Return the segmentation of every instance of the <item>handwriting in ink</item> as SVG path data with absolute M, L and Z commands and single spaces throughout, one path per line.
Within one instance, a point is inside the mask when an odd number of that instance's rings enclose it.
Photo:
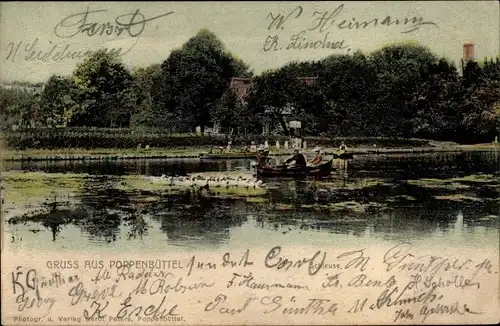
M 52 278 L 38 277 L 36 269 L 28 269 L 26 273 L 21 266 L 17 266 L 16 271 L 11 273 L 12 281 L 12 290 L 14 295 L 17 295 L 15 301 L 18 305 L 18 311 L 24 311 L 30 309 L 41 308 L 43 307 L 47 309 L 47 315 L 55 303 L 55 299 L 53 297 L 41 295 L 41 289 L 48 287 L 58 287 L 67 282 L 73 282 L 73 277 L 67 280 L 60 275 L 60 273 L 53 273 Z
M 194 254 L 187 264 L 188 274 L 186 275 L 190 276 L 192 272 L 193 268 L 198 269 L 216 269 L 218 265 L 212 262 L 202 262 L 196 261 L 196 257 Z
M 311 31 L 317 31 L 322 33 L 328 30 L 333 26 L 334 26 L 341 30 L 349 29 L 350 30 L 356 29 L 356 30 L 360 29 L 375 28 L 381 26 L 385 26 L 389 27 L 396 26 L 402 26 L 405 28 L 400 33 L 407 34 L 416 31 L 422 26 L 428 25 L 437 26 L 436 22 L 430 21 L 424 21 L 424 18 L 420 17 L 415 17 L 395 18 L 388 15 L 384 19 L 374 18 L 366 20 L 357 20 L 354 16 L 351 20 L 345 19 L 337 19 L 344 8 L 344 4 L 340 4 L 334 11 L 315 11 L 312 16 L 316 18 L 313 19 L 313 25 L 308 29 Z
M 94 310 L 91 314 L 88 309 L 84 309 L 84 317 L 87 319 L 99 319 L 103 318 L 107 316 L 107 314 L 103 314 L 103 312 L 107 307 L 109 305 L 109 301 L 106 301 L 105 305 L 102 308 L 100 303 L 96 301 L 93 301 L 90 306 L 90 308 Z
M 283 296 L 278 296 L 272 297 L 266 296 L 261 298 L 260 302 L 262 305 L 271 306 L 263 312 L 266 314 L 272 313 L 278 310 L 283 315 L 319 315 L 321 316 L 329 314 L 334 316 L 338 309 L 338 304 L 329 299 L 317 298 L 311 298 L 307 300 L 307 304 L 300 304 L 296 302 L 298 298 L 294 296 L 287 300 L 283 300 Z
M 247 249 L 241 258 L 238 262 L 231 260 L 231 256 L 230 253 L 224 253 L 223 258 L 222 267 L 238 267 L 236 266 L 245 267 L 250 266 L 254 264 L 253 262 L 249 260 L 249 249 Z
M 360 268 L 361 271 L 365 271 L 367 263 L 369 262 L 370 258 L 371 257 L 365 257 L 363 253 L 363 249 L 359 250 L 343 253 L 336 258 L 341 259 L 347 257 L 351 260 L 346 264 L 344 268 L 346 269 L 353 268 Z
M 115 17 L 114 21 L 96 22 L 93 16 L 98 13 L 104 13 L 108 10 L 90 10 L 88 7 L 86 11 L 70 15 L 62 19 L 54 28 L 54 33 L 57 37 L 64 38 L 70 38 L 82 33 L 90 37 L 97 36 L 120 36 L 126 31 L 130 37 L 139 37 L 143 32 L 147 23 L 174 13 L 173 11 L 167 12 L 147 19 L 138 9 L 134 12 Z
M 265 266 L 268 268 L 274 268 L 278 270 L 284 269 L 286 271 L 293 267 L 294 268 L 300 268 L 307 264 L 308 268 L 308 274 L 312 276 L 316 275 L 321 269 L 324 265 L 324 262 L 326 258 L 326 252 L 318 251 L 310 258 L 304 258 L 294 261 L 287 258 L 280 257 L 281 250 L 281 246 L 276 246 L 269 251 L 265 258 Z
M 429 316 L 436 315 L 441 315 L 445 314 L 448 315 L 452 315 L 459 314 L 457 315 L 474 314 L 482 314 L 481 312 L 477 312 L 473 311 L 469 308 L 467 304 L 464 304 L 457 301 L 451 304 L 447 304 L 437 303 L 435 306 L 431 307 L 427 304 L 422 307 L 419 314 L 423 316 L 422 323 L 426 321 Z
M 250 303 L 258 299 L 256 296 L 252 295 L 245 299 L 244 303 L 237 306 L 238 307 L 233 307 L 229 308 L 227 305 L 223 306 L 228 298 L 225 294 L 218 294 L 215 299 L 210 302 L 205 306 L 204 310 L 208 312 L 211 311 L 216 311 L 222 314 L 236 315 L 241 313 L 246 310 Z M 240 298 L 237 302 L 241 302 Z
M 284 288 L 298 290 L 305 290 L 309 291 L 309 287 L 307 285 L 303 285 L 299 283 L 270 283 L 257 280 L 251 272 L 248 274 L 243 274 L 233 273 L 233 277 L 227 284 L 227 288 L 234 287 L 245 287 L 253 289 L 271 290 L 275 288 Z
M 388 250 L 384 255 L 383 261 L 386 266 L 386 270 L 389 271 L 396 269 L 402 271 L 413 271 L 423 273 L 429 272 L 432 276 L 442 270 L 445 271 L 464 271 L 472 261 L 471 259 L 461 260 L 431 255 L 421 256 L 417 257 L 409 252 L 409 243 L 401 243 Z
M 106 52 L 112 55 L 122 56 L 130 52 L 137 44 L 139 38 L 127 48 L 110 48 L 102 47 L 98 49 L 92 50 L 88 48 L 84 49 L 75 48 L 75 43 L 55 43 L 51 41 L 41 44 L 39 38 L 36 38 L 30 42 L 23 41 L 15 42 L 9 42 L 5 48 L 6 53 L 5 60 L 13 62 L 13 63 L 21 61 L 38 62 L 54 62 L 58 63 L 69 60 L 82 59 L 98 51 Z
M 178 309 L 178 305 L 173 305 L 169 308 L 165 308 L 164 305 L 166 300 L 166 296 L 163 296 L 159 304 L 151 304 L 146 307 L 140 304 L 136 305 L 131 304 L 132 297 L 128 296 L 119 306 L 124 306 L 117 312 L 116 318 L 129 318 L 133 315 L 136 317 L 144 317 L 161 318 L 165 318 L 169 316 L 176 316 L 180 315 L 175 311 Z
M 395 318 L 393 322 L 395 322 L 401 319 L 404 320 L 406 319 L 413 320 L 414 316 L 414 314 L 408 309 L 400 309 L 395 312 L 396 315 Z
M 113 284 L 112 286 L 101 289 L 87 290 L 84 286 L 82 282 L 80 282 L 75 286 L 74 286 L 69 290 L 68 294 L 71 298 L 71 305 L 73 306 L 83 302 L 93 301 L 104 300 L 109 297 L 110 298 L 115 298 L 120 297 L 123 293 L 116 293 L 117 288 L 117 284 Z
M 186 291 L 201 290 L 201 289 L 213 287 L 215 283 L 209 283 L 202 281 L 194 283 L 185 284 L 182 277 L 176 278 L 173 274 L 169 273 L 163 278 L 153 279 L 140 279 L 135 289 L 130 292 L 129 296 L 142 294 L 143 295 L 153 295 L 160 294 L 165 295 L 171 292 L 181 293 L 185 293 Z
M 270 12 L 266 18 L 266 20 L 271 20 L 271 22 L 268 26 L 268 30 L 274 29 L 277 30 L 282 30 L 284 29 L 284 25 L 288 20 L 291 16 L 295 19 L 299 18 L 302 14 L 303 10 L 302 6 L 298 6 L 290 12 L 288 14 L 284 15 L 280 13 L 274 14 Z

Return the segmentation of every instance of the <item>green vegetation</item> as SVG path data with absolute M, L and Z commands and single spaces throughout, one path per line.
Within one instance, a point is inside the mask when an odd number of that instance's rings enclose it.
M 478 185 L 483 187 L 483 185 L 488 186 L 496 187 L 500 185 L 498 178 L 492 175 L 486 174 L 474 174 L 468 176 L 452 178 L 448 179 L 427 179 L 407 180 L 408 184 L 415 185 L 425 188 L 432 189 L 446 189 L 451 190 L 468 189 Z
M 95 151 L 99 149 L 136 149 L 145 150 L 146 146 L 168 150 L 176 150 L 188 147 L 190 148 L 215 147 L 225 146 L 230 138 L 234 147 L 249 145 L 251 141 L 261 144 L 267 140 L 272 147 L 278 140 L 282 146 L 289 137 L 283 136 L 271 136 L 253 135 L 233 137 L 223 136 L 204 136 L 192 134 L 171 134 L 164 130 L 141 131 L 129 129 L 103 129 L 61 128 L 54 129 L 50 128 L 37 128 L 12 131 L 5 131 L 0 134 L 0 139 L 4 139 L 8 148 L 20 150 L 31 149 L 64 149 L 64 151 L 87 150 Z M 383 148 L 402 147 L 421 147 L 430 146 L 429 140 L 380 137 L 336 137 L 332 138 L 320 137 L 303 137 L 309 146 L 338 147 L 343 140 L 353 147 L 360 146 Z
M 166 148 L 220 145 L 228 140 L 208 137 L 178 137 L 171 134 L 193 132 L 198 127 L 217 125 L 237 143 L 251 140 L 246 134 L 259 134 L 265 126 L 271 132 L 288 138 L 292 132 L 287 121 L 299 119 L 302 123 L 301 136 L 323 137 L 317 144 L 322 145 L 335 137 L 404 139 L 416 138 L 467 143 L 490 143 L 500 133 L 500 59 L 464 63 L 462 76 L 454 65 L 421 45 L 410 43 L 391 44 L 367 54 L 359 52 L 343 55 L 332 55 L 318 61 L 289 63 L 279 68 L 254 76 L 248 65 L 235 57 L 211 31 L 202 30 L 169 55 L 163 62 L 129 71 L 117 57 L 105 52 L 96 52 L 78 64 L 71 76 L 51 76 L 39 92 L 26 91 L 19 87 L 0 89 L 0 130 L 5 131 L 8 148 L 133 148 L 140 144 Z M 233 77 L 252 77 L 248 92 L 229 87 Z M 127 128 L 116 131 L 63 129 L 37 130 L 47 127 Z M 318 77 L 309 84 L 302 77 Z
M 16 206 L 25 203 L 34 201 L 38 202 L 51 198 L 64 198 L 73 195 L 79 191 L 83 185 L 85 179 L 89 176 L 86 174 L 73 174 L 53 173 L 49 174 L 38 172 L 25 172 L 9 171 L 1 173 L 4 180 L 3 185 L 5 188 L 5 203 L 8 205 L 16 202 Z

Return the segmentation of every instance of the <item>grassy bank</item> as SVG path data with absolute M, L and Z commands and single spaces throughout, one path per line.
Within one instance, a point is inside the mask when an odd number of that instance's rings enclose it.
M 170 158 L 198 158 L 200 153 L 207 153 L 211 147 L 183 147 L 179 148 L 161 148 L 139 149 L 102 148 L 86 149 L 74 148 L 52 149 L 27 149 L 23 150 L 15 149 L 6 149 L 2 150 L 2 159 L 9 161 L 28 161 L 33 160 L 50 161 L 73 160 L 106 160 Z M 478 144 L 474 145 L 446 145 L 430 147 L 413 147 L 387 148 L 360 146 L 361 147 L 350 147 L 349 151 L 355 155 L 412 154 L 447 152 L 490 151 L 496 152 L 500 150 L 500 144 Z M 270 155 L 278 156 L 283 155 L 291 155 L 294 150 L 276 149 L 272 146 Z M 337 148 L 331 147 L 322 148 L 325 155 L 327 156 L 337 151 Z M 310 156 L 312 152 L 312 147 L 301 150 Z

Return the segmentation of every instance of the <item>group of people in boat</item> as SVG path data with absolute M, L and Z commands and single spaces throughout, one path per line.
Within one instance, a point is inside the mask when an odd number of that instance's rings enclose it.
M 292 167 L 302 167 L 304 168 L 308 166 L 310 167 L 319 165 L 323 160 L 322 152 L 320 147 L 316 147 L 314 150 L 315 155 L 310 161 L 306 161 L 305 157 L 298 149 L 294 149 L 293 156 L 285 161 L 285 165 Z M 264 149 L 260 147 L 257 153 L 257 159 L 258 165 L 263 166 L 268 166 L 268 159 L 267 155 L 263 155 Z M 344 151 L 348 150 L 346 145 L 343 141 L 339 147 L 339 150 Z
M 317 165 L 321 163 L 323 159 L 321 149 L 318 147 L 314 149 L 315 155 L 313 159 L 308 162 L 303 154 L 297 149 L 294 150 L 293 156 L 285 161 L 285 165 L 292 167 L 304 167 Z M 260 166 L 269 166 L 268 161 L 268 157 L 262 153 L 264 151 L 257 151 L 257 161 Z

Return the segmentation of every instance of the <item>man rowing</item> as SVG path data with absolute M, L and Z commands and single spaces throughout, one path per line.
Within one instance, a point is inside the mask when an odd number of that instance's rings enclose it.
M 307 165 L 307 163 L 303 154 L 299 153 L 299 151 L 300 150 L 296 149 L 294 151 L 294 156 L 290 158 L 285 161 L 286 164 L 289 165 L 289 163 L 294 162 L 293 166 L 298 167 L 306 167 Z

